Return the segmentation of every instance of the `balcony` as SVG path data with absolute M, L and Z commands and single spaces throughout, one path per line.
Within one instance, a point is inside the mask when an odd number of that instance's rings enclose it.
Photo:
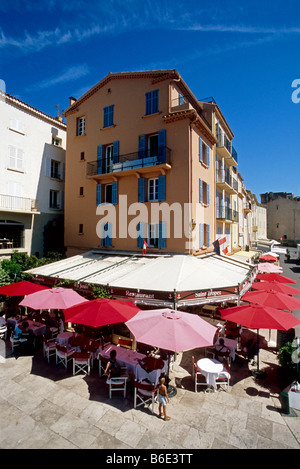
M 238 211 L 234 210 L 229 207 L 225 206 L 220 206 L 216 208 L 216 218 L 222 220 L 224 220 L 232 222 L 238 222 L 239 220 L 239 218 Z
M 218 154 L 226 159 L 226 164 L 232 166 L 237 166 L 238 162 L 238 158 L 237 153 L 233 146 L 231 142 L 224 133 L 218 133 L 217 136 L 217 152 Z
M 38 201 L 34 199 L 15 196 L 0 194 L 0 210 L 3 211 L 15 212 L 30 213 L 34 212 L 35 214 L 38 210 Z
M 244 202 L 244 213 L 250 213 L 252 211 L 251 204 L 250 202 Z
M 171 169 L 171 150 L 166 147 L 160 147 L 156 156 L 147 151 L 137 152 L 121 155 L 118 158 L 118 162 L 114 162 L 106 159 L 93 161 L 87 163 L 87 177 L 92 177 L 94 178 L 98 176 L 102 178 L 105 175 L 115 175 L 117 172 L 119 176 L 123 175 L 125 176 L 137 171 L 142 172 L 148 172 L 154 169 L 152 167 L 158 167 L 166 169 Z
M 218 189 L 224 190 L 228 193 L 232 194 L 236 194 L 238 189 L 238 183 L 231 175 L 228 171 L 222 170 L 218 170 L 220 171 L 216 171 L 216 184 Z

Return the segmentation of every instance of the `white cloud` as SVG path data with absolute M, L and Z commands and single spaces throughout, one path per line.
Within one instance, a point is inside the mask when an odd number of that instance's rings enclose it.
M 27 89 L 27 91 L 38 90 L 44 89 L 60 84 L 76 80 L 85 76 L 89 74 L 89 69 L 87 65 L 78 65 L 69 68 L 62 73 L 62 74 L 55 77 L 49 78 L 38 83 L 34 84 Z

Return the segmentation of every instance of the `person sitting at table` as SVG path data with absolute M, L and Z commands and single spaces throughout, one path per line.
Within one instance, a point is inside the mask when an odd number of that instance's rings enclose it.
M 24 351 L 31 352 L 32 350 L 34 340 L 34 336 L 33 335 L 29 329 L 29 325 L 27 321 L 23 321 L 22 326 L 22 331 L 20 335 L 19 336 L 20 346 L 21 344 L 21 350 Z
M 20 335 L 22 332 L 22 327 L 19 327 L 21 326 L 17 323 L 16 322 L 15 328 L 13 333 L 13 337 L 16 339 L 18 339 Z
M 230 349 L 225 345 L 224 338 L 221 337 L 215 345 L 216 358 L 221 362 L 223 362 L 223 359 L 229 357 L 230 353 Z
M 109 377 L 110 378 L 116 377 L 120 376 L 120 371 L 121 371 L 116 359 L 116 350 L 112 349 L 110 353 L 110 358 L 108 362 L 105 370 L 104 375 Z

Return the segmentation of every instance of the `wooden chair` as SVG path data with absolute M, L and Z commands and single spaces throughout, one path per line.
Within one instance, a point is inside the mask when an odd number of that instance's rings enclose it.
M 140 406 L 145 406 L 149 408 L 150 408 L 151 405 L 151 412 L 154 413 L 154 408 L 155 400 L 157 392 L 157 388 L 153 384 L 149 384 L 141 382 L 138 382 L 136 379 L 134 382 L 134 407 L 135 409 Z

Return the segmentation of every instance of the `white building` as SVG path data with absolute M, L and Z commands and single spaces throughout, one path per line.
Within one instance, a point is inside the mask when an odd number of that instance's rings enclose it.
M 51 224 L 59 225 L 63 219 L 64 197 L 64 173 L 66 138 L 66 126 L 60 119 L 51 117 L 0 90 L 0 256 L 7 255 L 16 249 L 20 252 L 24 252 L 41 257 L 46 254 L 47 244 L 47 234 L 44 238 L 44 229 L 53 235 Z

